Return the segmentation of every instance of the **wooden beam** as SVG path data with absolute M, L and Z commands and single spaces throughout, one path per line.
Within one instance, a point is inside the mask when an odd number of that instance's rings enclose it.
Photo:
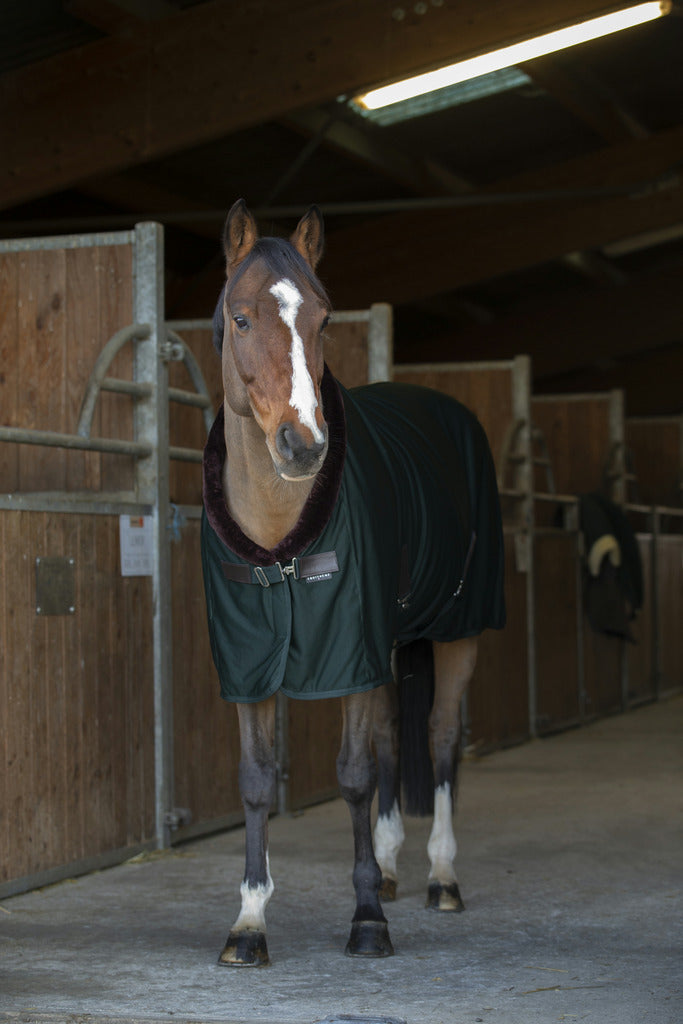
M 534 376 L 544 378 L 590 370 L 613 361 L 640 356 L 651 350 L 683 346 L 683 331 L 680 313 L 680 294 L 683 271 L 680 265 L 652 273 L 633 275 L 624 288 L 595 286 L 554 295 L 544 300 L 536 298 L 532 308 L 487 323 L 471 324 L 424 346 L 417 339 L 414 347 L 405 344 L 396 359 L 418 361 L 435 359 L 439 361 L 508 358 L 523 352 L 532 356 Z
M 547 192 L 549 199 L 512 203 L 458 207 L 396 213 L 364 224 L 339 230 L 330 236 L 322 273 L 337 305 L 363 305 L 372 301 L 408 302 L 557 259 L 573 251 L 599 248 L 603 244 L 683 220 L 683 187 L 679 176 L 673 171 L 667 188 L 643 190 L 635 194 L 591 195 L 589 189 L 618 188 L 655 179 L 676 166 L 683 153 L 683 127 L 642 141 L 628 143 L 536 173 L 497 183 L 493 191 L 507 195 L 514 192 Z M 567 196 L 552 195 L 556 190 L 567 190 Z
M 97 174 L 106 174 L 223 136 L 243 127 L 282 116 L 291 110 L 327 102 L 346 93 L 567 24 L 619 5 L 601 0 L 557 0 L 551 5 L 531 0 L 461 0 L 456 4 L 410 6 L 402 20 L 393 17 L 394 6 L 381 0 L 359 4 L 356 0 L 300 0 L 295 5 L 277 0 L 213 0 L 158 22 L 141 22 L 135 34 L 109 37 L 0 77 L 0 107 L 8 130 L 0 148 L 0 207 L 5 208 L 68 187 Z
M 380 140 L 382 136 L 370 125 L 355 125 L 341 119 L 336 120 L 325 130 L 324 144 L 367 166 L 373 167 L 391 181 L 402 184 L 422 195 L 438 195 L 457 194 L 473 191 L 471 183 L 439 164 L 413 156 L 389 146 Z M 324 126 L 329 115 L 325 110 L 313 108 L 288 114 L 284 123 L 310 136 L 315 136 Z
M 538 59 L 520 66 L 535 82 L 558 102 L 594 131 L 598 137 L 613 143 L 635 138 L 646 138 L 649 132 L 606 88 L 603 84 L 567 54 L 557 55 Z

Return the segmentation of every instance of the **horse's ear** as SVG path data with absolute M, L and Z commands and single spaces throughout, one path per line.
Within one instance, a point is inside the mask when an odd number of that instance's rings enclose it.
M 314 271 L 323 253 L 324 243 L 324 232 L 323 219 L 320 209 L 313 204 L 301 219 L 290 240 L 293 245 L 299 253 L 309 264 Z
M 243 199 L 239 199 L 234 203 L 229 212 L 226 221 L 223 234 L 223 241 L 228 273 L 242 262 L 252 249 L 259 236 L 257 226 Z

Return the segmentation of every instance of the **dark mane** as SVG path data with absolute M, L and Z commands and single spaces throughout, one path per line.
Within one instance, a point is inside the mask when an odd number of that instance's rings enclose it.
M 310 288 L 322 303 L 329 307 L 330 301 L 324 287 L 309 265 L 288 240 L 274 237 L 266 237 L 259 239 L 221 291 L 213 318 L 213 344 L 219 354 L 222 350 L 224 327 L 223 304 L 227 289 L 228 302 L 234 288 L 248 268 L 259 259 L 264 261 L 267 269 L 279 279 L 288 278 Z

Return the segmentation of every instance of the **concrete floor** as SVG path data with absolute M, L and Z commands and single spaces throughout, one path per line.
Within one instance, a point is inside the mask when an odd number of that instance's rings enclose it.
M 350 827 L 341 801 L 319 806 L 298 817 L 274 819 L 271 826 L 271 867 L 277 888 L 268 911 L 271 968 L 257 970 L 222 968 L 215 962 L 237 908 L 244 836 L 237 830 L 0 903 L 0 1020 L 48 1024 L 127 1021 L 264 1022 L 286 1024 L 363 1019 L 374 1024 L 392 1018 L 414 1024 L 538 1024 L 557 1021 L 587 1021 L 603 1024 L 679 1024 L 683 1020 L 681 891 L 683 876 L 683 697 L 463 765 L 458 823 L 460 881 L 468 912 L 443 916 L 422 909 L 426 888 L 426 822 L 409 821 L 398 902 L 386 906 L 396 956 L 379 962 L 352 960 L 343 956 L 352 909 Z

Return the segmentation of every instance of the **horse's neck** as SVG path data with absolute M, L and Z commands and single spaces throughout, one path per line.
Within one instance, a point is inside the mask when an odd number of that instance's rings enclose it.
M 223 490 L 229 513 L 247 537 L 267 550 L 271 550 L 288 534 L 298 521 L 313 484 L 313 479 L 298 482 L 284 480 L 276 473 L 261 430 L 252 417 L 235 416 L 226 406 L 225 415 L 225 437 L 227 454 L 223 472 Z

